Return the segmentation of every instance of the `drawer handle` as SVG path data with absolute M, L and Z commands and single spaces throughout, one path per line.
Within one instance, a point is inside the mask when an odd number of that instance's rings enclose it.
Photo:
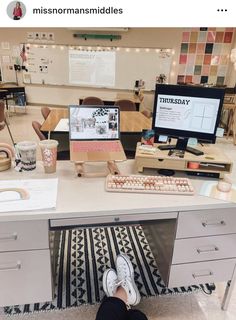
M 3 266 L 5 265 L 0 265 L 0 271 L 16 270 L 20 270 L 21 268 L 21 263 L 19 260 L 16 264 L 12 265 L 7 265 Z
M 209 222 L 205 221 L 207 222 L 202 222 L 202 226 L 204 227 L 211 226 L 225 226 L 226 224 L 224 220 L 217 222 Z
M 17 233 L 12 233 L 14 234 L 10 234 L 0 235 L 0 241 L 11 240 L 17 240 Z
M 197 251 L 199 254 L 203 253 L 212 252 L 219 251 L 219 248 L 217 246 L 213 246 L 211 247 L 209 246 L 205 248 L 200 249 L 202 248 L 198 248 Z
M 206 273 L 198 273 L 200 274 L 196 273 L 193 273 L 192 275 L 194 279 L 200 277 L 204 277 L 211 276 L 214 274 L 212 273 L 214 272 L 210 271 Z

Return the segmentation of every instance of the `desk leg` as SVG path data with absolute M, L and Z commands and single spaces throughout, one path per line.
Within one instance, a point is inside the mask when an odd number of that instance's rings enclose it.
M 229 282 L 228 280 L 226 287 L 224 296 L 222 302 L 221 306 L 222 310 L 226 311 L 228 307 L 234 286 L 236 279 L 236 266 L 235 266 L 232 278 Z

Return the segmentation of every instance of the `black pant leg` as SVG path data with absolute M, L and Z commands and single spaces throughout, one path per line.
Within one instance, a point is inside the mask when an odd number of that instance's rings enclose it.
M 129 311 L 128 309 L 128 315 L 127 320 L 148 320 L 148 319 L 144 313 L 139 310 L 134 310 L 130 309 Z
M 121 299 L 114 297 L 108 297 L 102 302 L 100 306 L 96 316 L 96 320 L 127 320 L 127 309 L 126 305 Z

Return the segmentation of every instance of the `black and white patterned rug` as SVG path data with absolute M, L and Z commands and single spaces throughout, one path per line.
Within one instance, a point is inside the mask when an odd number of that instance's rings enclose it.
M 77 229 L 62 231 L 60 239 L 60 246 L 57 270 L 55 297 L 52 302 L 39 303 L 27 305 L 4 307 L 2 311 L 6 314 L 17 314 L 38 311 L 47 311 L 55 309 L 60 309 L 77 306 L 87 303 L 93 304 L 101 301 L 104 296 L 102 285 L 102 276 L 104 271 L 108 268 L 115 267 L 115 258 L 120 253 L 126 253 L 130 258 L 134 267 L 135 273 L 135 280 L 142 296 L 151 296 L 184 293 L 189 293 L 201 289 L 205 289 L 205 286 L 193 286 L 169 289 L 164 284 L 159 274 L 154 258 L 144 234 L 141 226 L 119 226 L 117 227 L 83 229 Z

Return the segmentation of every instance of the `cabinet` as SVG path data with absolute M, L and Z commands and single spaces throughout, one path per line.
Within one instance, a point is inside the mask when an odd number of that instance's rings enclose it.
M 174 287 L 225 281 L 232 279 L 236 263 L 236 232 L 235 209 L 223 209 L 179 212 L 177 219 L 171 219 L 152 222 L 152 224 L 148 224 L 143 226 L 147 239 L 151 238 L 150 245 L 157 262 L 160 272 L 165 283 L 169 288 Z
M 52 300 L 52 287 L 51 272 L 48 227 L 48 221 L 21 221 L 17 222 L 1 222 L 0 227 L 0 281 L 1 285 L 0 296 L 0 306 L 4 306 L 18 304 L 32 303 L 48 301 Z

